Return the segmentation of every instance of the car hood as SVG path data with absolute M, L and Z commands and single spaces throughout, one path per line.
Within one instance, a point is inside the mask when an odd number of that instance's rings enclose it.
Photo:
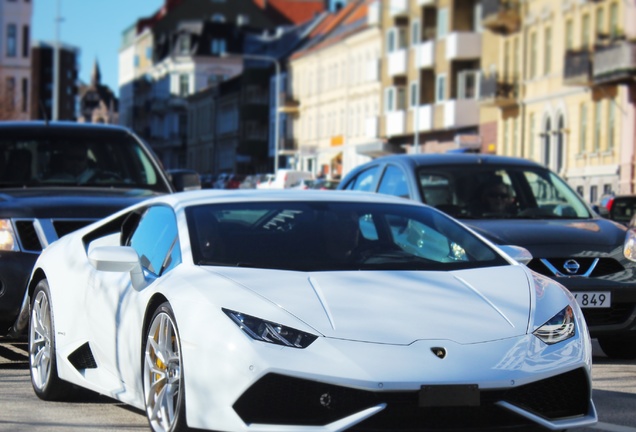
M 529 272 L 519 264 L 500 267 L 444 272 L 414 271 L 352 271 L 303 273 L 290 271 L 235 268 L 215 268 L 214 272 L 219 273 L 279 306 L 326 337 L 377 343 L 406 345 L 418 340 L 450 340 L 464 344 L 503 339 L 526 334 L 530 316 L 531 294 Z
M 522 246 L 527 249 L 536 257 L 579 253 L 586 251 L 593 251 L 597 253 L 608 253 L 623 245 L 626 229 L 613 221 L 602 219 L 572 220 L 517 220 L 500 219 L 498 220 L 464 220 L 463 222 L 485 237 L 497 244 Z
M 147 198 L 154 196 L 153 192 L 141 189 L 92 188 L 86 187 L 78 188 L 54 187 L 42 188 L 8 189 L 0 190 L 0 218 L 100 218 Z

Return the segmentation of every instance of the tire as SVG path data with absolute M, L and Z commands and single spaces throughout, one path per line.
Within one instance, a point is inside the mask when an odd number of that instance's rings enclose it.
M 636 337 L 632 336 L 607 336 L 605 337 L 599 337 L 598 341 L 601 348 L 606 355 L 611 358 L 618 359 L 631 360 L 636 359 Z
M 173 312 L 168 302 L 159 306 L 154 312 L 144 338 L 144 350 L 142 354 L 143 388 L 146 407 L 146 413 L 151 429 L 156 432 L 180 432 L 189 431 L 186 421 L 186 404 L 180 343 L 180 339 Z
M 39 282 L 35 289 L 31 306 L 31 316 L 29 324 L 28 342 L 29 356 L 29 366 L 32 386 L 37 396 L 42 400 L 53 401 L 68 400 L 72 393 L 74 387 L 69 383 L 60 379 L 57 372 L 57 366 L 55 342 L 55 336 L 54 317 L 50 301 L 51 297 L 48 283 L 45 278 Z

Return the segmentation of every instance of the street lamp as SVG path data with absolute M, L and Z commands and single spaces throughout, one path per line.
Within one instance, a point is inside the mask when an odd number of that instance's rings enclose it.
M 279 135 L 280 134 L 279 125 L 280 89 L 280 75 L 281 69 L 279 60 L 272 56 L 252 54 L 244 54 L 246 53 L 236 54 L 224 53 L 223 56 L 235 55 L 251 60 L 272 62 L 275 66 L 275 107 L 274 130 L 274 174 L 277 173 L 279 165 Z

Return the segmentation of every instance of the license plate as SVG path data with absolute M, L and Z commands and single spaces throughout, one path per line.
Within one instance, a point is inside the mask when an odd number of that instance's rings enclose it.
M 419 395 L 419 407 L 441 407 L 464 406 L 480 406 L 480 393 L 478 385 L 473 384 L 467 385 L 425 385 L 421 387 Z
M 576 300 L 581 308 L 607 308 L 611 307 L 611 292 L 591 292 L 579 292 L 573 293 Z

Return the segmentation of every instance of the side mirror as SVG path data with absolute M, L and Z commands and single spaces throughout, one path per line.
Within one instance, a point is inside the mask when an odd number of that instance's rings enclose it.
M 526 249 L 522 247 L 509 245 L 503 245 L 498 247 L 509 256 L 516 261 L 522 264 L 527 265 L 533 258 L 530 252 Z
M 139 258 L 136 251 L 133 248 L 125 246 L 99 246 L 91 250 L 88 255 L 89 261 L 94 268 L 99 271 L 112 272 L 129 272 L 133 286 L 137 291 L 145 287 L 145 279 Z
M 168 174 L 173 185 L 177 191 L 183 191 L 196 190 L 201 189 L 201 182 L 199 174 L 196 171 L 183 169 L 176 169 L 172 170 L 168 170 Z

